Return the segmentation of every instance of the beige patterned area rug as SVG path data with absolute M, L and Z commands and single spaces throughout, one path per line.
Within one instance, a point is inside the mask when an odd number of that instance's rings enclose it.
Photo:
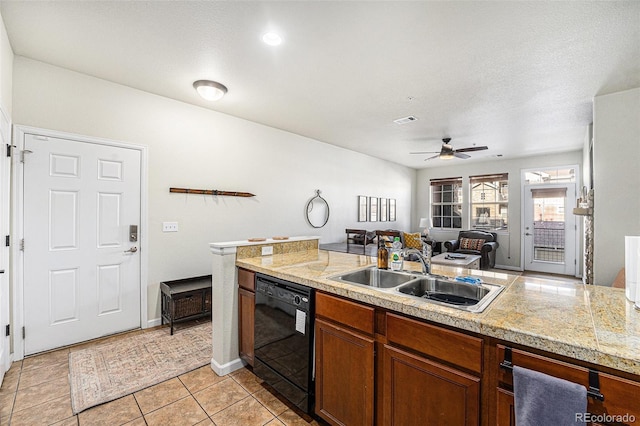
M 72 407 L 75 414 L 89 408 L 121 397 L 185 373 L 210 363 L 212 356 L 212 333 L 211 322 L 176 331 L 172 337 L 167 328 L 139 334 L 110 343 L 106 343 L 89 348 L 70 352 L 69 363 Z

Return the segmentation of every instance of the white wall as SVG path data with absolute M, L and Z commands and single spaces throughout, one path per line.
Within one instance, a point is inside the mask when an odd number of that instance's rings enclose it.
M 599 96 L 594 98 L 594 254 L 594 283 L 602 285 L 611 285 L 617 274 L 624 265 L 624 235 L 640 235 L 640 174 L 639 170 L 640 154 L 640 88 Z
M 0 106 L 7 118 L 11 117 L 12 111 L 12 88 L 13 60 L 14 56 L 13 51 L 9 42 L 5 26 L 0 15 Z
M 553 167 L 567 165 L 578 165 L 582 163 L 582 150 L 550 155 L 466 164 L 462 161 L 457 161 L 452 165 L 425 169 L 418 171 L 415 203 L 416 217 L 429 217 L 429 202 L 430 180 L 434 178 L 461 177 L 467 180 L 469 176 L 496 173 L 509 173 L 509 232 L 498 232 L 499 247 L 496 256 L 496 266 L 518 270 L 522 270 L 521 259 L 521 169 Z M 457 238 L 458 230 L 448 232 L 435 230 L 432 234 L 437 241 L 444 241 Z
M 14 123 L 140 144 L 149 146 L 149 281 L 148 285 L 149 319 L 159 318 L 159 282 L 210 273 L 210 242 L 282 235 L 320 235 L 322 242 L 343 241 L 346 227 L 363 227 L 357 221 L 357 195 L 397 198 L 398 221 L 387 225 L 402 229 L 409 228 L 416 174 L 415 170 L 269 127 L 133 89 L 17 56 L 14 61 Z M 315 229 L 306 223 L 303 209 L 319 188 L 332 209 L 329 222 L 323 229 Z M 169 187 L 247 191 L 258 195 L 253 198 L 222 197 L 170 194 Z M 162 221 L 179 221 L 179 233 L 161 233 Z M 365 228 L 376 229 L 380 224 L 368 223 Z

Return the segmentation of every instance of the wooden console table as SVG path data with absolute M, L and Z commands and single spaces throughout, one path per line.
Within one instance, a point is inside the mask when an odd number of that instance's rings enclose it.
M 161 324 L 169 322 L 172 336 L 174 329 L 174 323 L 185 321 L 207 316 L 211 314 L 212 300 L 212 275 L 207 275 L 198 277 L 162 282 L 160 283 L 162 299 L 161 304 L 162 309 L 161 316 Z

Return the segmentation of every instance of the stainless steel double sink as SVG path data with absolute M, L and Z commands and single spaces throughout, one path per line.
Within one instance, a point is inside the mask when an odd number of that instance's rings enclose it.
M 357 285 L 370 287 L 386 292 L 397 292 L 415 298 L 419 298 L 433 303 L 451 307 L 469 312 L 479 313 L 483 311 L 500 293 L 505 288 L 501 285 L 485 283 L 475 284 L 459 281 L 436 275 L 426 275 L 403 271 L 380 270 L 375 267 L 369 268 L 330 277 L 330 279 Z

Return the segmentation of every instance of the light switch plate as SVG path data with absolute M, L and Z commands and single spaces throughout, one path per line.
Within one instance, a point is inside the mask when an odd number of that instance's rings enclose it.
M 263 256 L 268 255 L 273 255 L 273 246 L 265 246 L 260 250 L 262 250 L 262 254 Z
M 163 232 L 178 232 L 178 222 L 163 222 Z

